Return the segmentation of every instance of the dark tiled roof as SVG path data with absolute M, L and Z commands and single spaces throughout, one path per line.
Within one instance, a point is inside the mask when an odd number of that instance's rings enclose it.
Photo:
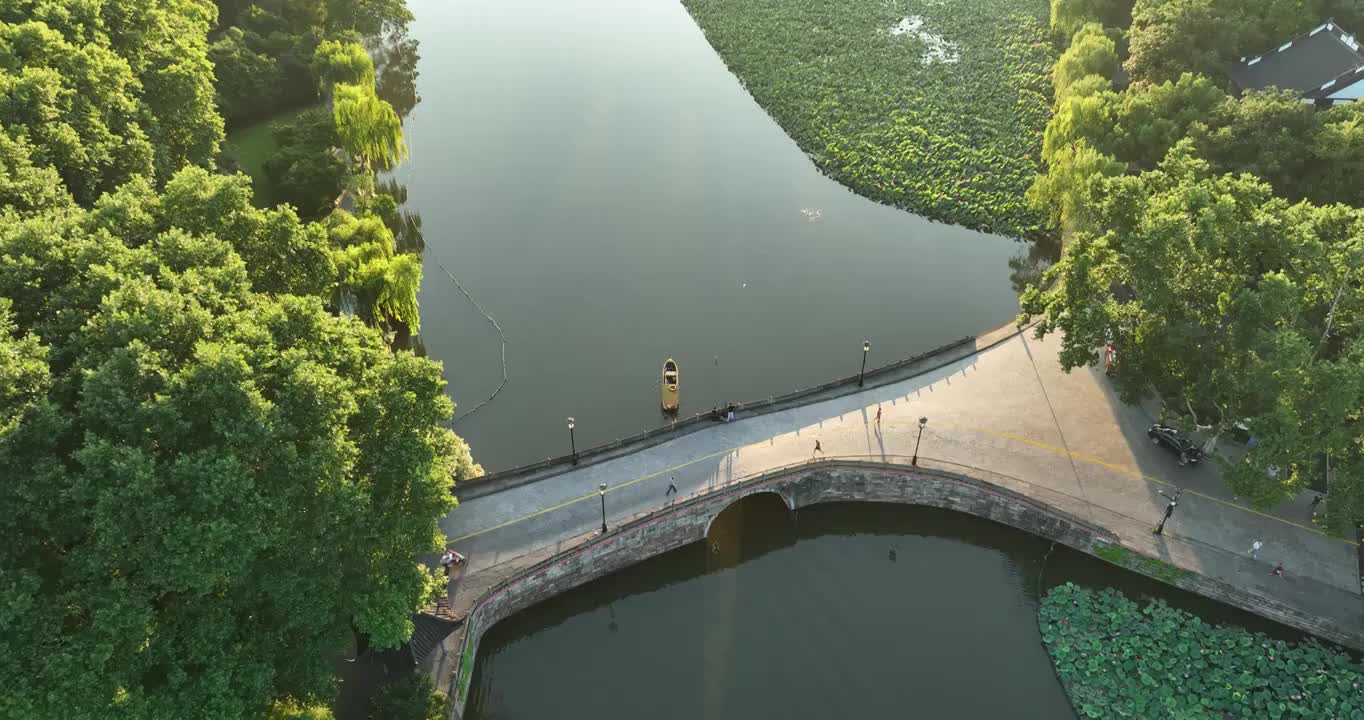
M 1272 86 L 1296 91 L 1308 98 L 1323 97 L 1357 79 L 1356 71 L 1364 67 L 1364 56 L 1360 52 L 1360 45 L 1355 39 L 1332 22 L 1328 22 L 1262 55 L 1244 58 L 1232 67 L 1229 74 L 1234 82 L 1243 90 L 1264 88 Z

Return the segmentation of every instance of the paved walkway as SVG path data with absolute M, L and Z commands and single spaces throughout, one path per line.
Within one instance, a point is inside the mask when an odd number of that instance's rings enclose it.
M 602 522 L 597 486 L 606 483 L 607 523 L 670 503 L 665 493 L 671 481 L 684 496 L 710 486 L 813 457 L 817 440 L 824 456 L 886 457 L 913 455 L 921 416 L 929 418 L 918 454 L 926 465 L 955 463 L 1002 476 L 1001 482 L 1115 531 L 1130 547 L 1355 629 L 1364 626 L 1364 610 L 1355 545 L 1319 534 L 1310 524 L 1310 496 L 1304 495 L 1265 515 L 1244 506 L 1220 484 L 1215 463 L 1181 468 L 1172 456 L 1149 443 L 1144 433 L 1151 420 L 1143 409 L 1121 405 L 1098 368 L 1062 373 L 1056 359 L 1058 340 L 1037 341 L 1020 335 L 978 354 L 922 376 L 840 398 L 704 429 L 644 450 L 465 502 L 441 524 L 452 544 L 468 556 L 471 576 L 528 555 L 592 530 Z M 1156 491 L 1175 485 L 1186 491 L 1162 538 L 1148 532 L 1161 516 L 1167 501 Z M 1265 543 L 1256 560 L 1245 552 L 1256 539 Z M 1282 561 L 1287 573 L 1283 579 L 1269 575 L 1273 564 Z M 875 418 L 878 407 L 883 411 L 879 430 Z

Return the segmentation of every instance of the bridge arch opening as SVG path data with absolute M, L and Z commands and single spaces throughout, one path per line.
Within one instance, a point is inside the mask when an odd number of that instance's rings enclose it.
M 796 517 L 789 500 L 778 492 L 763 490 L 739 498 L 727 506 L 711 519 L 706 528 L 704 541 L 708 550 L 708 566 L 712 569 L 732 566 L 746 560 L 795 543 L 797 531 Z

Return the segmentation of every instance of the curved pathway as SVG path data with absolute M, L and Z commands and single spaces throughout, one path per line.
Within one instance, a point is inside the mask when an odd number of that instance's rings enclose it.
M 1056 359 L 1057 342 L 1016 335 L 993 347 L 924 375 L 847 396 L 706 428 L 640 451 L 469 500 L 441 523 L 452 545 L 469 557 L 465 577 L 490 576 L 601 526 L 599 485 L 605 482 L 607 523 L 653 510 L 677 499 L 666 491 L 672 482 L 682 496 L 817 456 L 844 456 L 900 462 L 914 454 L 920 416 L 928 418 L 918 453 L 924 466 L 963 469 L 979 477 L 995 476 L 1014 489 L 1115 532 L 1128 547 L 1349 628 L 1364 629 L 1364 610 L 1355 544 L 1325 536 L 1311 527 L 1309 496 L 1300 497 L 1267 514 L 1245 507 L 1222 486 L 1214 463 L 1185 468 L 1145 439 L 1150 417 L 1143 408 L 1121 405 L 1098 368 L 1062 373 Z M 1172 484 L 1185 491 L 1163 537 L 1148 531 L 1160 519 Z M 1265 543 L 1256 560 L 1245 552 L 1256 539 Z M 1268 573 L 1281 560 L 1287 571 L 1282 579 Z

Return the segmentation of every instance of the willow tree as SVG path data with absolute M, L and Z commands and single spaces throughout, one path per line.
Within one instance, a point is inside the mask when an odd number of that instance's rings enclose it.
M 414 254 L 396 252 L 395 238 L 381 218 L 373 215 L 357 218 L 339 209 L 328 220 L 332 258 L 339 272 L 338 304 L 344 304 L 347 299 L 354 301 L 356 314 L 375 325 L 387 320 L 402 322 L 413 332 L 419 331 L 420 318 L 416 296 L 422 279 L 421 259 Z
M 336 128 L 344 149 L 366 166 L 388 170 L 407 157 L 408 152 L 403 136 L 400 118 L 388 103 L 377 97 L 372 85 L 360 85 L 341 83 L 333 87 L 333 109 Z

